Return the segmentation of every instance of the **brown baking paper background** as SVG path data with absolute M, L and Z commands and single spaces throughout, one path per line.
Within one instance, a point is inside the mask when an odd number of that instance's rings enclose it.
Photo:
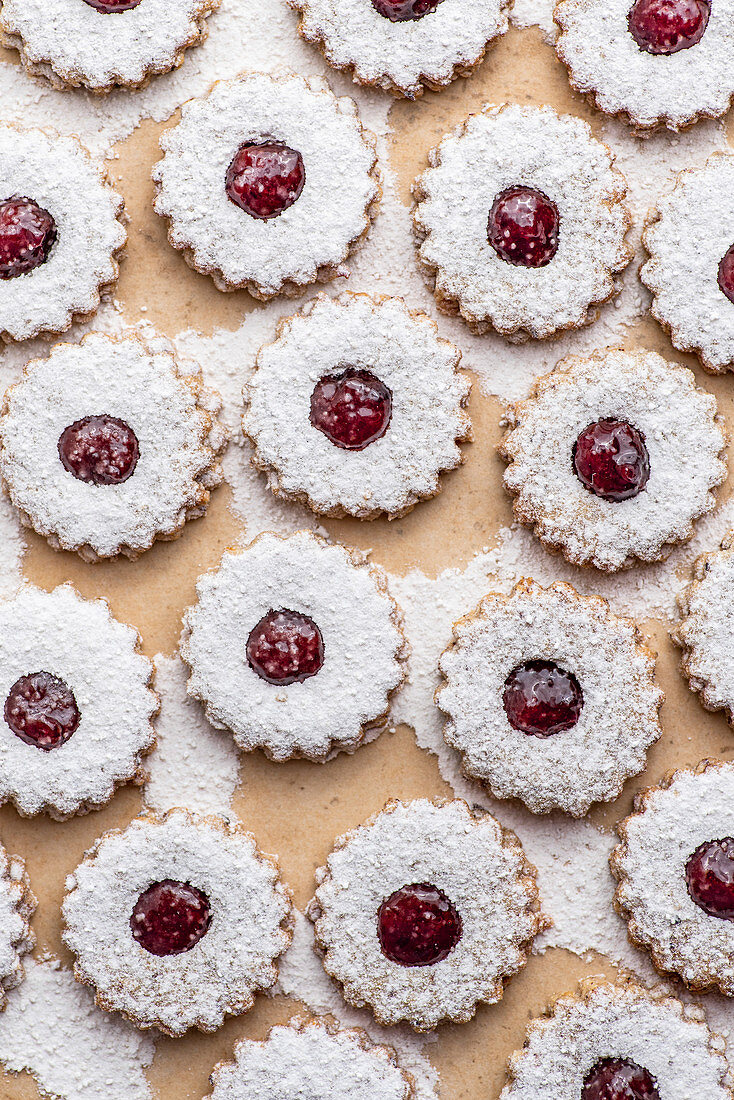
M 233 810 L 266 851 L 275 853 L 300 910 L 312 895 L 314 869 L 324 862 L 335 837 L 381 808 L 389 797 L 450 796 L 433 756 L 418 749 L 410 729 L 400 726 L 350 756 L 342 755 L 322 766 L 300 761 L 276 765 L 259 753 L 242 756 Z M 216 490 L 207 517 L 189 524 L 178 541 L 157 544 L 138 560 L 88 565 L 72 554 L 53 552 L 43 539 L 27 532 L 24 576 L 46 590 L 70 580 L 85 597 L 105 596 L 115 616 L 138 627 L 146 654 L 175 654 L 183 609 L 193 602 L 196 577 L 217 563 L 224 548 L 243 539 L 243 525 L 228 508 L 230 489 Z M 395 522 L 325 521 L 332 538 L 372 550 L 373 560 L 400 574 L 416 567 L 430 575 L 468 562 L 477 551 L 495 544 L 500 530 L 513 522 L 509 501 L 501 486 L 502 464 L 495 451 L 503 409 L 499 401 L 484 397 L 476 384 L 469 405 L 475 441 L 465 448 L 466 464 L 443 478 L 443 492 Z M 246 293 L 221 294 L 207 278 L 194 273 L 167 243 L 164 224 L 152 211 L 151 165 L 160 157 L 156 139 L 165 126 L 145 121 L 129 139 L 119 143 L 109 164 L 112 177 L 123 192 L 130 221 L 128 246 L 115 296 L 131 325 L 143 319 L 171 337 L 189 326 L 208 334 L 219 328 L 234 330 L 257 305 Z M 392 106 L 390 158 L 404 203 L 410 204 L 410 185 L 427 163 L 427 152 L 447 130 L 486 102 L 546 103 L 586 119 L 599 135 L 601 117 L 570 89 L 564 69 L 538 31 L 511 28 L 472 77 L 414 102 L 399 101 Z M 480 1007 L 470 1024 L 441 1026 L 427 1051 L 440 1076 L 440 1100 L 494 1100 L 504 1081 L 507 1056 L 522 1044 L 528 1019 L 587 974 L 614 974 L 612 963 L 599 956 L 581 959 L 557 948 L 532 957 L 498 1006 Z M 39 905 L 33 921 L 39 955 L 50 952 L 69 968 L 73 960 L 61 941 L 59 912 L 65 878 L 102 831 L 125 824 L 141 809 L 141 791 L 125 786 L 103 810 L 59 824 L 46 818 L 22 819 L 10 805 L 0 809 L 0 834 L 7 850 L 23 855 Z M 617 802 L 592 809 L 590 820 L 608 830 L 630 810 L 635 792 L 675 767 L 708 757 L 732 758 L 734 742 L 724 715 L 705 713 L 678 672 L 679 655 L 668 636 L 669 622 L 649 621 L 639 625 L 658 655 L 657 678 L 667 697 L 662 711 L 663 737 L 649 752 L 646 773 L 628 782 Z M 284 1021 L 300 1009 L 296 1002 L 261 995 L 249 1015 L 229 1020 L 215 1035 L 191 1033 L 179 1040 L 160 1037 L 149 1075 L 155 1100 L 198 1100 L 209 1092 L 208 1076 L 216 1061 L 230 1056 L 237 1037 L 263 1038 L 272 1023 Z M 626 346 L 651 348 L 693 368 L 701 385 L 714 393 L 731 429 L 734 423 L 731 377 L 707 377 L 692 358 L 675 352 L 659 327 L 649 318 L 627 333 Z M 0 1096 L 9 1100 L 29 1100 L 40 1095 L 31 1077 L 0 1072 Z M 0 50 L 1 62 L 17 65 L 17 54 Z M 732 491 L 728 482 L 719 495 L 722 502 Z

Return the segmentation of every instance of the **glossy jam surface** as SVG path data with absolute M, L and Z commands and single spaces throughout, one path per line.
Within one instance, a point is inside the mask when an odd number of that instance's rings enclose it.
M 536 189 L 523 186 L 514 186 L 499 193 L 494 200 L 489 215 L 487 231 L 488 241 L 498 255 L 509 264 L 531 268 L 540 268 L 549 264 L 557 252 L 560 217 L 557 206 L 547 195 Z
M 725 920 L 734 920 L 734 837 L 707 841 L 699 846 L 691 855 L 686 864 L 685 872 L 688 894 L 697 906 L 709 915 Z
M 137 7 L 143 0 L 84 0 L 88 5 L 100 12 L 106 14 L 112 14 L 131 10 Z
M 383 901 L 378 912 L 378 935 L 383 954 L 393 962 L 406 967 L 428 966 L 438 963 L 447 957 L 460 940 L 462 933 L 462 918 L 444 892 L 430 884 L 408 884 L 396 891 Z
M 246 143 L 241 146 L 232 161 L 226 174 L 225 187 L 229 199 L 252 217 L 262 220 L 272 219 L 280 215 L 297 201 L 305 185 L 305 167 L 300 153 L 282 143 L 270 142 L 266 143 Z
M 20 677 L 11 688 L 4 705 L 4 718 L 13 733 L 26 743 L 47 752 L 59 747 L 69 740 L 77 729 L 81 717 L 73 692 L 63 680 L 45 671 Z
M 169 956 L 183 953 L 193 948 L 203 938 L 211 923 L 211 913 L 208 899 L 203 892 L 187 883 L 166 879 L 153 884 L 141 894 L 136 903 L 130 918 L 130 925 L 133 937 L 146 951 L 157 956 Z
M 628 30 L 641 50 L 654 55 L 670 55 L 689 48 L 700 42 L 709 21 L 711 6 L 709 0 L 636 0 L 628 15 Z
M 380 15 L 392 22 L 412 21 L 434 12 L 443 0 L 371 0 L 373 6 Z
M 723 256 L 719 264 L 718 271 L 718 286 L 727 298 L 734 304 L 734 245 L 732 245 Z
M 508 720 L 513 728 L 529 735 L 544 738 L 574 728 L 579 718 L 583 705 L 583 693 L 576 677 L 553 662 L 538 660 L 533 660 L 516 667 L 508 676 L 505 682 L 503 694 L 503 704 Z
M 631 1061 L 619 1058 L 605 1058 L 596 1063 L 585 1079 L 580 1100 L 660 1100 L 656 1080 L 647 1069 Z
M 62 433 L 58 442 L 58 454 L 64 468 L 78 480 L 99 485 L 115 485 L 123 483 L 134 473 L 139 456 L 138 440 L 130 426 L 122 420 L 106 415 L 86 417 L 68 426 Z
M 28 197 L 14 196 L 0 203 L 0 279 L 9 280 L 31 271 L 45 263 L 57 238 L 56 224 L 51 214 Z
M 338 448 L 348 450 L 363 450 L 370 444 L 384 436 L 388 429 L 392 414 L 392 394 L 389 388 L 370 371 L 349 367 L 339 372 L 323 377 L 315 386 L 311 396 L 310 423 L 325 435 Z
M 592 423 L 580 433 L 573 450 L 573 463 L 575 472 L 582 483 L 591 493 L 607 501 L 618 502 L 637 496 L 647 485 L 650 472 L 649 454 L 642 433 L 629 423 L 615 419 L 603 419 Z
M 318 673 L 324 663 L 324 645 L 321 633 L 317 625 L 310 617 L 287 609 L 277 610 L 271 609 L 256 625 L 249 635 L 246 648 L 249 666 L 263 679 L 273 684 L 284 685 L 303 681 Z

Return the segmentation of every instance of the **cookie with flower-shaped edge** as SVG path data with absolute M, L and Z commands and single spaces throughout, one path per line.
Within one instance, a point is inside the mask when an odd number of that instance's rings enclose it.
M 54 549 L 75 550 L 88 562 L 123 554 L 133 559 L 159 539 L 177 538 L 187 521 L 205 513 L 212 489 L 221 483 L 220 454 L 226 443 L 226 434 L 216 417 L 222 403 L 216 393 L 203 385 L 200 374 L 188 374 L 174 356 L 168 343 L 158 337 L 145 341 L 132 333 L 117 338 L 94 332 L 77 344 L 57 344 L 47 358 L 29 362 L 20 381 L 7 391 L 0 417 L 0 466 L 6 489 L 24 524 L 45 536 Z
M 356 105 L 350 97 L 336 98 L 324 79 L 251 72 L 216 84 L 206 97 L 189 101 L 182 109 L 180 122 L 160 137 L 163 159 L 153 168 L 156 213 L 167 219 L 169 240 L 194 270 L 211 276 L 220 291 L 246 290 L 263 301 L 280 294 L 297 295 L 309 284 L 349 273 L 344 263 L 367 233 L 381 194 L 373 135 L 362 127 Z
M 74 977 L 93 988 L 99 1008 L 120 1012 L 140 1029 L 155 1027 L 174 1037 L 194 1028 L 210 1033 L 221 1026 L 226 1016 L 245 1013 L 253 1006 L 255 993 L 270 989 L 277 979 L 277 961 L 290 944 L 292 933 L 292 909 L 289 892 L 280 882 L 276 861 L 260 852 L 252 835 L 220 816 L 201 816 L 176 807 L 161 817 L 153 813 L 140 814 L 125 830 L 110 830 L 98 840 L 68 879 L 63 907 L 64 941 L 76 957 Z
M 19 51 L 22 63 L 31 75 L 45 78 L 57 89 L 82 87 L 97 95 L 103 95 L 120 86 L 135 90 L 145 85 L 154 77 L 182 65 L 187 49 L 202 42 L 207 36 L 207 17 L 219 7 L 220 0 L 56 0 L 50 5 L 41 0 L 4 0 L 0 10 L 0 26 L 9 45 Z
M 7 341 L 31 339 L 43 332 L 62 333 L 74 322 L 85 319 L 96 311 L 102 294 L 110 290 L 117 280 L 120 256 L 127 239 L 122 198 L 110 185 L 104 168 L 91 157 L 76 137 L 0 123 L 0 337 Z
M 488 47 L 508 29 L 507 0 L 494 0 L 477 6 L 470 0 L 326 0 L 290 0 L 291 5 L 299 11 L 299 32 L 304 39 L 317 45 L 333 68 L 350 73 L 355 81 L 370 87 L 377 87 L 409 99 L 421 95 L 425 87 L 438 91 L 459 76 L 468 76 L 483 59 Z
M 569 562 L 611 573 L 628 567 L 638 560 L 650 562 L 666 558 L 672 547 L 692 537 L 694 520 L 714 509 L 716 490 L 728 473 L 722 455 L 728 439 L 714 397 L 697 386 L 693 372 L 652 352 L 609 349 L 584 357 L 568 357 L 535 383 L 528 397 L 508 413 L 509 428 L 498 447 L 508 466 L 503 477 L 518 521 L 532 528 L 547 550 L 560 551 Z
M 672 343 L 680 350 L 697 354 L 704 368 L 712 374 L 734 369 L 734 216 L 730 199 L 734 185 L 734 154 L 714 153 L 704 165 L 684 170 L 678 175 L 673 190 L 662 197 L 648 218 L 642 239 L 649 256 L 640 271 L 640 278 L 652 293 L 651 313 L 670 336 Z M 681 248 L 681 240 L 695 241 L 695 248 Z
M 45 812 L 59 820 L 100 807 L 111 798 L 117 786 L 129 781 L 141 783 L 144 777 L 142 759 L 154 746 L 153 718 L 158 708 L 158 698 L 152 690 L 153 664 L 139 652 L 141 638 L 135 629 L 112 618 L 106 600 L 85 600 L 68 584 L 47 593 L 27 583 L 12 598 L 0 602 L 0 702 L 4 711 L 0 732 L 0 803 L 10 799 L 24 816 Z
M 553 13 L 560 30 L 556 43 L 557 54 L 567 68 L 571 85 L 586 96 L 605 114 L 618 116 L 638 130 L 648 131 L 662 126 L 677 132 L 703 118 L 718 118 L 728 110 L 734 91 L 734 0 L 605 0 L 560 0 Z
M 409 310 L 402 299 L 346 293 L 335 299 L 322 294 L 302 311 L 280 323 L 275 341 L 259 350 L 253 375 L 245 387 L 243 429 L 254 445 L 253 463 L 265 473 L 274 495 L 306 504 L 317 514 L 335 517 L 350 515 L 367 520 L 383 513 L 392 519 L 439 492 L 441 474 L 458 466 L 464 460 L 459 444 L 470 438 L 471 424 L 464 408 L 471 388 L 467 377 L 457 370 L 461 354 L 454 345 L 438 337 L 435 323 L 423 313 Z
M 30 927 L 30 921 L 37 905 L 37 900 L 31 889 L 23 858 L 8 853 L 0 843 L 0 1012 L 6 1007 L 7 992 L 18 986 L 24 977 L 23 957 L 34 949 L 36 939 Z
M 548 924 L 540 910 L 535 869 L 529 864 L 517 837 L 484 811 L 471 809 L 463 800 L 429 802 L 421 799 L 407 803 L 392 801 L 379 813 L 339 839 L 325 866 L 317 872 L 317 889 L 308 910 L 325 970 L 339 984 L 346 1000 L 355 1007 L 367 1006 L 383 1026 L 406 1021 L 417 1031 L 428 1031 L 444 1020 L 467 1022 L 481 1003 L 494 1004 L 502 998 L 505 983 L 525 965 L 535 935 Z
M 464 773 L 499 798 L 519 798 L 535 814 L 559 809 L 578 817 L 585 814 L 593 802 L 614 800 L 627 778 L 644 770 L 647 750 L 661 735 L 658 712 L 664 696 L 654 683 L 654 658 L 632 620 L 613 614 L 604 598 L 580 596 L 570 584 L 557 583 L 545 588 L 531 580 L 521 580 L 508 596 L 490 592 L 476 609 L 453 625 L 453 641 L 438 662 L 446 683 L 436 693 L 436 702 L 446 715 L 444 740 L 460 754 Z
M 704 759 L 697 767 L 678 770 L 657 785 L 646 788 L 636 797 L 634 811 L 616 827 L 621 841 L 610 856 L 610 867 L 617 881 L 614 908 L 627 923 L 630 942 L 648 951 L 657 970 L 663 975 L 676 974 L 692 990 L 713 990 L 734 997 L 734 764 Z
M 509 1058 L 508 1081 L 499 1100 L 555 1100 L 580 1096 L 587 1100 L 600 1100 L 619 1095 L 640 1100 L 686 1100 L 695 1094 L 703 1100 L 728 1100 L 731 1094 L 726 1082 L 725 1044 L 721 1036 L 710 1033 L 702 1006 L 686 1004 L 660 990 L 646 990 L 629 979 L 614 985 L 598 977 L 582 981 L 577 995 L 569 993 L 557 998 L 545 1014 L 530 1021 L 524 1047 Z
M 328 1019 L 316 1018 L 308 1020 L 293 1020 L 289 1025 L 273 1027 L 264 1041 L 241 1040 L 235 1045 L 233 1061 L 219 1063 L 210 1077 L 213 1087 L 210 1100 L 281 1100 L 285 1091 L 291 1096 L 307 1096 L 311 1100 L 414 1100 L 413 1078 L 399 1067 L 394 1050 L 390 1047 L 373 1043 L 362 1028 L 341 1029 Z
M 725 709 L 728 720 L 732 723 L 734 712 L 734 604 L 734 533 L 730 533 L 716 551 L 703 555 L 694 563 L 692 581 L 678 597 L 681 620 L 671 632 L 672 638 L 682 649 L 681 669 L 692 690 L 698 693 L 702 705 L 709 710 Z
M 476 334 L 493 330 L 518 340 L 548 337 L 562 330 L 577 328 L 594 320 L 601 305 L 619 290 L 616 278 L 633 256 L 625 237 L 631 221 L 624 200 L 628 189 L 609 149 L 594 137 L 588 124 L 575 117 L 558 115 L 551 107 L 507 104 L 472 114 L 440 142 L 429 154 L 429 168 L 414 182 L 415 218 L 420 262 L 432 286 L 439 310 L 448 314 L 459 314 Z
M 322 762 L 340 751 L 354 752 L 366 739 L 380 731 L 387 719 L 391 696 L 403 682 L 407 648 L 400 611 L 387 590 L 385 574 L 358 551 L 331 544 L 307 531 L 283 538 L 267 532 L 241 551 L 228 551 L 217 570 L 198 579 L 196 604 L 185 613 L 180 653 L 191 669 L 187 693 L 203 702 L 209 721 L 218 728 L 228 728 L 243 751 L 261 749 L 274 761 L 299 757 Z

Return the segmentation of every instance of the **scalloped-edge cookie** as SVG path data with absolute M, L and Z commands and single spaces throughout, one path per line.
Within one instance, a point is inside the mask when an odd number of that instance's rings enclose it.
M 123 830 L 109 830 L 95 843 L 69 878 L 63 906 L 63 940 L 76 957 L 74 977 L 93 989 L 98 1007 L 121 1013 L 141 1030 L 155 1027 L 175 1038 L 193 1027 L 209 1033 L 221 1027 L 226 1015 L 242 1015 L 253 1006 L 255 993 L 271 988 L 277 979 L 277 961 L 290 944 L 292 933 L 292 909 L 289 891 L 281 884 L 276 860 L 260 852 L 251 833 L 222 817 L 197 815 L 176 807 L 163 816 L 143 812 Z
M 6 392 L 0 419 L 0 467 L 5 487 L 24 524 L 47 538 L 53 549 L 76 551 L 84 560 L 92 562 L 122 554 L 134 559 L 157 540 L 178 538 L 186 522 L 205 514 L 212 490 L 223 480 L 219 459 L 228 437 L 216 417 L 222 404 L 218 394 L 203 385 L 200 374 L 185 374 L 166 341 L 160 338 L 142 339 L 132 332 L 118 338 L 99 333 L 88 334 L 79 344 L 55 344 L 47 358 L 29 361 L 20 380 Z
M 43 0 L 5 0 L 0 7 L 0 24 L 9 45 L 19 51 L 22 63 L 29 74 L 46 79 L 57 89 L 82 87 L 96 95 L 105 95 L 115 87 L 142 88 L 154 77 L 181 66 L 187 49 L 202 42 L 207 36 L 207 18 L 220 5 L 220 0 L 132 0 L 54 0 L 50 5 Z
M 402 299 L 345 293 L 334 299 L 322 294 L 299 313 L 280 322 L 275 341 L 259 350 L 254 372 L 244 391 L 243 429 L 254 445 L 253 464 L 266 474 L 274 495 L 306 504 L 318 515 L 397 518 L 440 491 L 441 475 L 464 461 L 459 444 L 471 438 L 471 424 L 465 409 L 471 382 L 457 369 L 462 354 L 454 345 L 439 337 L 435 323 L 423 313 L 409 309 Z
M 534 384 L 529 396 L 508 413 L 509 428 L 498 448 L 509 464 L 503 477 L 518 521 L 532 528 L 547 550 L 560 551 L 570 563 L 612 572 L 629 567 L 638 560 L 649 562 L 665 558 L 674 546 L 691 538 L 694 521 L 715 507 L 715 491 L 728 475 L 723 453 L 728 437 L 714 397 L 697 386 L 693 372 L 652 352 L 605 349 L 587 357 L 569 356 Z
M 36 938 L 30 927 L 30 920 L 37 906 L 37 900 L 31 889 L 24 861 L 21 857 L 9 854 L 0 843 L 0 1012 L 6 1007 L 7 992 L 18 986 L 24 977 L 23 957 L 34 949 Z
M 368 1007 L 380 1024 L 388 1026 L 405 1020 L 415 1031 L 429 1031 L 442 1021 L 465 1022 L 473 1017 L 479 1003 L 494 1004 L 502 998 L 505 983 L 525 965 L 535 935 L 548 925 L 540 910 L 535 868 L 527 861 L 518 838 L 483 810 L 471 810 L 465 802 L 421 799 L 406 803 L 391 800 L 380 813 L 338 839 L 326 865 L 317 872 L 317 889 L 307 912 L 313 922 L 316 945 L 327 973 L 338 983 L 346 1000 L 355 1007 Z
M 185 613 L 180 653 L 191 669 L 187 692 L 204 704 L 207 717 L 215 727 L 229 729 L 242 750 L 260 749 L 276 762 L 300 756 L 321 763 L 341 751 L 351 753 L 385 726 L 392 695 L 403 683 L 408 650 L 399 609 L 388 592 L 385 574 L 360 552 L 330 543 L 305 530 L 285 538 L 266 532 L 241 551 L 226 551 L 217 570 L 198 578 L 196 604 Z
M 612 852 L 609 865 L 618 882 L 614 902 L 616 911 L 627 923 L 630 942 L 649 951 L 654 966 L 664 977 L 675 973 L 691 990 L 706 991 L 715 989 L 734 997 L 734 764 L 704 759 L 697 767 L 680 769 L 636 795 L 634 812 L 616 826 L 621 842 Z
M 260 300 L 300 294 L 306 286 L 349 273 L 344 263 L 366 235 L 382 195 L 373 135 L 362 126 L 356 104 L 350 97 L 336 97 L 325 80 L 284 73 L 279 75 L 251 72 L 230 81 L 218 81 L 206 96 L 183 105 L 180 122 L 160 136 L 163 158 L 154 166 L 152 177 L 156 188 L 155 211 L 168 221 L 168 239 L 195 271 L 211 276 L 220 291 L 244 289 Z
M 414 1100 L 413 1077 L 399 1067 L 394 1050 L 390 1046 L 374 1044 L 362 1028 L 343 1029 L 327 1018 L 295 1019 L 286 1026 L 272 1027 L 264 1041 L 242 1039 L 235 1045 L 233 1060 L 217 1064 L 211 1076 L 212 1090 L 209 1100 L 282 1100 L 285 1086 L 291 1096 L 300 1095 L 311 1100 Z
M 302 38 L 317 45 L 331 66 L 352 76 L 356 82 L 414 100 L 426 89 L 439 90 L 460 76 L 468 77 L 482 60 L 487 50 L 508 28 L 507 10 L 512 0 L 491 0 L 479 5 L 469 0 L 325 0 L 288 0 L 299 13 L 299 32 Z
M 453 640 L 438 662 L 445 681 L 436 694 L 436 703 L 446 715 L 445 741 L 460 754 L 465 776 L 482 784 L 497 798 L 519 798 L 534 814 L 559 809 L 580 818 L 594 802 L 616 799 L 626 779 L 644 770 L 647 750 L 661 735 L 658 713 L 664 696 L 654 681 L 654 658 L 632 620 L 613 614 L 604 598 L 582 596 L 569 584 L 557 583 L 545 588 L 531 580 L 521 580 L 508 595 L 489 593 L 472 612 L 453 625 Z
M 442 313 L 459 314 L 475 334 L 494 330 L 513 339 L 542 338 L 592 322 L 598 313 L 597 307 L 620 290 L 616 276 L 628 265 L 633 253 L 625 238 L 631 219 L 624 201 L 628 189 L 609 149 L 594 137 L 588 123 L 545 106 L 504 105 L 487 107 L 463 121 L 429 153 L 429 167 L 414 183 L 418 255 Z

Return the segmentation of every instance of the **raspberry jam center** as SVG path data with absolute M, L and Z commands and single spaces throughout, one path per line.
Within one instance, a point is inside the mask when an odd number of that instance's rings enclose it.
M 417 20 L 428 14 L 434 12 L 442 0 L 371 0 L 373 6 L 380 15 L 392 22 Z
M 338 448 L 348 450 L 362 450 L 386 434 L 392 415 L 392 394 L 389 388 L 371 371 L 349 367 L 336 374 L 324 376 L 315 386 L 311 396 L 310 419 L 312 426 L 319 430 Z
M 33 200 L 26 197 L 14 196 L 0 203 L 0 279 L 8 280 L 31 271 L 45 263 L 57 238 L 56 224 L 52 215 Z
M 141 2 L 141 0 L 84 0 L 87 4 L 99 12 L 110 14 L 127 11 L 136 8 Z
M 165 879 L 153 884 L 139 896 L 130 918 L 130 925 L 133 937 L 146 951 L 157 956 L 167 956 L 180 954 L 190 950 L 201 940 L 210 926 L 212 917 L 208 899 L 203 892 L 187 883 L 169 879 Z
M 115 485 L 123 483 L 134 473 L 139 456 L 138 438 L 128 424 L 117 418 L 106 415 L 86 417 L 73 423 L 63 430 L 58 442 L 58 453 L 64 468 L 80 481 L 97 485 Z
M 631 1061 L 618 1058 L 604 1058 L 596 1063 L 586 1077 L 583 1086 L 581 1100 L 660 1100 L 656 1080 L 648 1070 Z
M 300 153 L 282 143 L 269 142 L 265 143 L 245 143 L 239 148 L 227 171 L 225 185 L 229 199 L 252 217 L 262 220 L 267 220 L 277 217 L 294 204 L 302 192 L 305 181 L 305 167 Z
M 69 740 L 78 727 L 81 717 L 73 692 L 63 680 L 45 671 L 20 677 L 11 688 L 4 704 L 4 718 L 13 733 L 24 742 L 47 752 L 59 747 Z
M 405 885 L 386 898 L 380 906 L 377 919 L 379 940 L 383 954 L 392 962 L 408 967 L 429 966 L 444 960 L 459 942 L 462 934 L 462 923 L 460 915 L 446 894 L 435 886 L 423 883 Z
M 722 839 L 708 841 L 700 845 L 687 860 L 685 871 L 688 893 L 696 905 L 709 915 L 726 920 L 734 920 L 734 838 L 726 837 Z
M 263 679 L 272 684 L 285 685 L 303 681 L 318 673 L 324 662 L 324 645 L 321 633 L 317 625 L 310 617 L 291 610 L 271 610 L 255 626 L 248 637 L 246 652 L 250 667 Z
M 494 200 L 489 215 L 487 231 L 488 241 L 500 257 L 510 264 L 532 268 L 540 268 L 550 263 L 557 251 L 560 216 L 557 206 L 547 195 L 536 189 L 523 186 L 513 186 L 499 193 Z
M 593 422 L 579 434 L 573 450 L 573 462 L 575 473 L 587 490 L 606 501 L 617 502 L 637 496 L 646 487 L 650 472 L 649 456 L 643 434 L 626 421 L 609 418 Z
M 727 298 L 734 303 L 734 244 L 727 251 L 720 261 L 718 269 L 718 286 Z
M 573 728 L 578 721 L 583 705 L 583 693 L 576 677 L 553 662 L 541 660 L 531 660 L 515 668 L 506 678 L 503 694 L 503 704 L 508 720 L 514 729 L 529 735 L 544 738 Z
M 654 55 L 670 55 L 693 46 L 701 40 L 709 21 L 711 6 L 709 0 L 636 0 L 628 15 L 628 30 L 641 50 Z

